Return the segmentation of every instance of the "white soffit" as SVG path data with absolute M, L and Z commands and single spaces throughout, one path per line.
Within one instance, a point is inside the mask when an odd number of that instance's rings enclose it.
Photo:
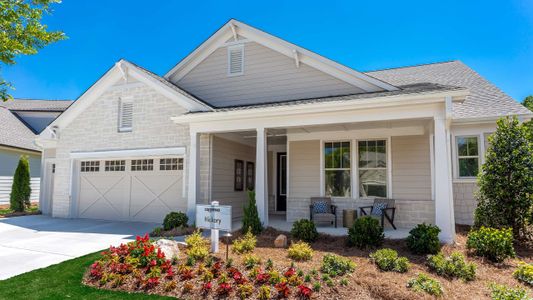
M 308 50 L 281 39 L 243 23 L 232 19 L 228 23 L 223 26 L 190 54 L 169 71 L 164 77 L 176 82 L 182 78 L 218 48 L 225 46 L 227 41 L 236 35 L 244 37 L 248 40 L 256 42 L 291 58 L 297 57 L 297 64 L 304 63 L 323 72 L 369 92 L 398 90 L 398 88 L 392 85 L 342 65 Z

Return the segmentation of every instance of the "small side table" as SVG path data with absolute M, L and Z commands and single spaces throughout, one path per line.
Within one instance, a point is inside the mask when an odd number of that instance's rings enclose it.
M 351 228 L 354 222 L 357 218 L 357 210 L 353 209 L 343 209 L 343 227 L 350 228 Z

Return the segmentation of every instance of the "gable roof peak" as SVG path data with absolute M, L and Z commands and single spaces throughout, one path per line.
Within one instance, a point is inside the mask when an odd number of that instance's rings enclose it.
M 364 90 L 368 92 L 399 90 L 396 86 L 383 81 L 340 64 L 306 49 L 286 41 L 235 19 L 231 19 L 221 27 L 205 41 L 171 69 L 164 77 L 176 83 L 217 49 L 225 45 L 228 40 L 232 38 L 236 39 L 240 36 L 255 42 L 296 60 L 296 66 L 300 63 L 304 63 L 323 72 Z

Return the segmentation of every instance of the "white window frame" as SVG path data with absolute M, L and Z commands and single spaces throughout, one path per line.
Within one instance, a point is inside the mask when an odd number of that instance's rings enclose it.
M 357 194 L 353 195 L 358 199 L 370 199 L 381 198 L 383 197 L 371 196 L 365 196 L 367 197 L 360 196 L 360 191 L 359 186 L 360 188 L 359 172 L 361 169 L 365 170 L 366 169 L 384 169 L 386 172 L 386 198 L 392 198 L 392 174 L 391 161 L 392 163 L 391 154 L 391 137 L 385 137 L 383 138 L 364 138 L 356 139 L 355 143 L 357 146 L 357 151 L 355 151 L 356 164 L 355 168 L 357 172 L 355 176 L 355 183 L 357 187 Z M 386 167 L 384 168 L 359 168 L 359 158 L 358 143 L 361 141 L 381 141 L 384 140 L 386 145 L 385 144 L 386 156 Z
M 353 168 L 354 170 L 353 163 L 353 140 L 347 139 L 340 139 L 338 140 L 323 140 L 321 143 L 321 157 L 320 161 L 321 165 L 321 193 L 323 196 L 327 196 L 325 193 L 325 172 L 333 170 L 350 170 L 350 194 L 352 195 L 346 196 L 334 196 L 332 195 L 327 197 L 338 198 L 352 198 L 354 194 L 353 193 L 353 187 L 354 189 L 353 180 L 353 174 L 354 176 Z M 342 143 L 344 142 L 348 142 L 350 146 L 350 154 L 349 152 L 350 160 L 350 168 L 325 168 L 325 159 L 324 155 L 325 155 L 324 149 L 326 143 Z
M 122 96 L 119 100 L 118 121 L 118 131 L 121 132 L 130 132 L 132 131 L 133 123 L 133 113 L 134 105 L 133 98 L 131 97 L 126 97 L 122 98 Z M 122 114 L 123 108 L 123 104 L 131 104 L 132 108 L 131 125 L 132 126 L 124 126 L 123 123 L 123 112 Z
M 231 77 L 244 75 L 245 59 L 245 53 L 244 44 L 235 44 L 237 45 L 232 45 L 227 47 L 227 76 Z M 241 50 L 241 72 L 235 73 L 231 73 L 231 51 L 237 49 Z
M 476 180 L 477 176 L 460 176 L 459 169 L 459 158 L 478 158 L 478 174 L 481 170 L 481 166 L 483 162 L 482 160 L 485 152 L 484 145 L 480 145 L 485 142 L 483 141 L 484 133 L 479 134 L 475 134 L 455 135 L 453 136 L 454 146 L 453 144 L 454 152 L 454 178 L 456 179 L 468 181 Z M 458 138 L 476 138 L 477 140 L 478 155 L 474 156 L 459 156 L 458 149 Z

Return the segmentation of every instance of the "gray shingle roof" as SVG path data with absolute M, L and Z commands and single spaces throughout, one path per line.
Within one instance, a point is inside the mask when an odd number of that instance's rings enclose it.
M 4 102 L 0 102 L 0 107 L 4 107 L 11 110 L 20 111 L 50 111 L 61 112 L 67 109 L 74 101 L 68 100 L 44 100 L 22 99 L 15 99 Z
M 33 143 L 36 135 L 8 109 L 0 106 L 0 145 L 4 146 L 20 148 L 32 150 L 39 150 Z
M 217 112 L 243 110 L 258 108 L 285 106 L 305 104 L 314 103 L 353 100 L 360 100 L 372 98 L 393 96 L 402 95 L 411 95 L 425 93 L 448 91 L 454 91 L 463 89 L 465 88 L 460 87 L 430 83 L 416 83 L 418 84 L 403 85 L 397 86 L 401 89 L 393 91 L 363 93 L 346 95 L 315 98 L 306 99 L 264 103 L 242 106 L 237 106 L 217 108 L 213 111 Z M 208 112 L 195 112 L 198 113 L 210 113 Z
M 470 94 L 463 103 L 454 103 L 453 113 L 455 118 L 495 117 L 513 114 L 530 114 L 531 112 L 466 65 L 459 61 L 452 61 L 447 62 L 400 68 L 373 71 L 364 73 L 394 85 L 417 84 L 415 83 L 430 82 L 445 85 L 449 85 L 469 88 Z

